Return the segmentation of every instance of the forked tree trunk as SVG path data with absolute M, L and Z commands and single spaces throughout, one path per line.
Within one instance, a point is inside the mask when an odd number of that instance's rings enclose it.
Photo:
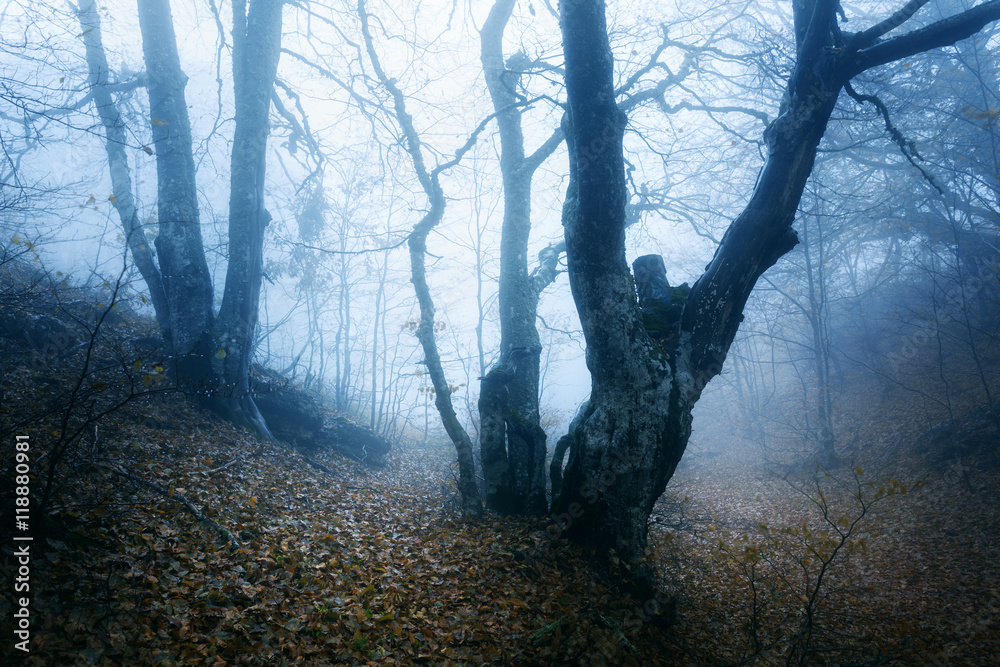
M 227 418 L 267 436 L 271 436 L 250 395 L 249 373 L 261 286 L 264 230 L 270 218 L 263 204 L 270 102 L 280 49 L 282 0 L 253 0 L 248 12 L 247 0 L 234 0 L 233 57 L 236 117 L 232 155 L 228 260 L 225 289 L 218 318 L 213 317 L 213 287 L 202 244 L 190 126 L 184 92 L 186 78 L 181 69 L 168 0 L 138 0 L 140 27 L 147 70 L 152 128 L 157 164 L 159 231 L 156 243 L 169 321 L 168 332 L 180 388 L 207 398 L 213 407 Z
M 501 147 L 500 164 L 503 182 L 504 204 L 500 255 L 499 308 L 501 358 L 507 358 L 515 350 L 521 351 L 511 374 L 498 383 L 496 373 L 483 379 L 480 390 L 480 443 L 488 509 L 504 513 L 534 515 L 547 510 L 545 469 L 546 437 L 539 425 L 539 364 L 541 347 L 536 325 L 539 294 L 548 284 L 529 275 L 527 257 L 531 220 L 531 199 L 532 179 L 537 168 L 562 142 L 561 132 L 554 133 L 533 155 L 526 156 L 521 121 L 522 110 L 515 92 L 522 73 L 505 67 L 501 39 L 517 0 L 497 0 L 481 30 L 481 61 L 496 117 Z
M 248 9 L 246 0 L 233 0 L 233 76 L 235 92 L 235 126 L 231 162 L 227 275 L 221 306 L 214 328 L 215 349 L 212 358 L 217 383 L 212 397 L 216 408 L 236 423 L 248 426 L 265 435 L 270 434 L 254 403 L 250 392 L 249 373 L 258 314 L 263 270 L 263 246 L 265 230 L 271 218 L 264 205 L 265 172 L 271 98 L 280 54 L 283 0 L 252 0 Z
M 739 326 L 747 299 L 760 276 L 798 241 L 791 226 L 820 141 L 841 89 L 854 75 L 869 68 L 969 36 L 1000 15 L 1000 2 L 993 1 L 953 18 L 900 37 L 879 42 L 882 35 L 906 21 L 924 2 L 913 2 L 882 23 L 857 35 L 842 34 L 836 26 L 837 0 L 805 0 L 794 3 L 799 53 L 779 116 L 764 133 L 768 156 L 746 209 L 732 223 L 704 274 L 695 284 L 682 314 L 678 349 L 668 357 L 643 329 L 632 278 L 625 260 L 624 227 L 627 198 L 622 151 L 625 116 L 615 104 L 612 61 L 602 0 L 561 0 L 559 9 L 565 56 L 568 109 L 564 121 L 570 156 L 570 182 L 564 219 L 570 280 L 587 344 L 587 363 L 592 375 L 592 393 L 585 419 L 573 436 L 561 494 L 553 504 L 559 526 L 627 589 L 644 598 L 655 590 L 655 574 L 646 556 L 648 517 L 681 458 L 691 432 L 691 411 L 707 381 L 719 373 Z

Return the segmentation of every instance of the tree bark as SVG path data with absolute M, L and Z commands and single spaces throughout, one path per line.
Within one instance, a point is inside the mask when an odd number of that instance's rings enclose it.
M 184 93 L 187 78 L 181 70 L 169 0 L 138 0 L 140 33 L 148 78 L 149 105 L 156 156 L 158 233 L 155 241 L 170 321 L 170 341 L 179 388 L 190 393 L 202 393 L 211 383 L 211 365 L 207 356 L 212 347 L 212 281 L 202 244 L 194 161 L 191 145 L 191 130 Z
M 181 70 L 170 9 L 169 0 L 137 0 L 143 52 L 147 70 L 150 110 L 157 171 L 157 198 L 159 233 L 155 241 L 169 318 L 170 341 L 178 383 L 183 390 L 193 393 L 203 392 L 210 384 L 211 366 L 207 356 L 212 347 L 213 287 L 202 243 L 190 125 L 184 91 L 187 79 Z
M 424 352 L 424 361 L 434 389 L 435 404 L 445 429 L 455 446 L 459 468 L 459 488 L 462 498 L 462 511 L 465 516 L 478 516 L 482 514 L 482 503 L 477 484 L 471 439 L 457 418 L 451 397 L 452 392 L 444 372 L 435 338 L 435 307 L 426 276 L 425 260 L 427 239 L 431 231 L 443 218 L 446 201 L 439 179 L 440 171 L 458 161 L 475 140 L 475 133 L 453 161 L 429 170 L 424 160 L 422 145 L 406 106 L 404 94 L 382 68 L 372 38 L 364 0 L 358 0 L 357 8 L 366 50 L 378 80 L 392 97 L 394 115 L 403 132 L 406 149 L 410 156 L 418 179 L 428 199 L 429 209 L 414 227 L 408 239 L 412 279 L 421 317 L 415 332 Z
M 521 111 L 515 91 L 522 72 L 505 67 L 502 48 L 504 31 L 517 0 L 497 0 L 481 30 L 481 62 L 497 121 L 501 147 L 500 164 L 504 195 L 498 300 L 501 335 L 501 359 L 515 350 L 541 350 L 536 324 L 538 302 L 541 290 L 547 283 L 538 286 L 528 271 L 527 255 L 531 223 L 531 188 L 534 171 L 561 142 L 560 132 L 555 133 L 533 156 L 526 156 L 521 121 Z M 514 372 L 501 383 L 483 378 L 480 391 L 480 444 L 486 488 L 486 503 L 488 508 L 501 513 L 535 515 L 544 513 L 547 507 L 545 469 L 546 447 L 544 432 L 539 426 L 539 353 L 519 357 Z
M 570 156 L 570 183 L 563 214 L 570 281 L 587 344 L 587 363 L 592 375 L 592 393 L 587 416 L 571 440 L 563 489 L 554 506 L 559 529 L 576 541 L 627 590 L 646 598 L 655 590 L 655 573 L 645 556 L 648 516 L 681 458 L 691 432 L 691 411 L 706 383 L 720 371 L 738 328 L 746 302 L 759 277 L 798 241 L 791 226 L 819 144 L 842 87 L 869 62 L 886 62 L 864 54 L 865 49 L 883 52 L 895 41 L 890 53 L 910 55 L 949 40 L 969 36 L 1000 15 L 1000 2 L 989 2 L 964 14 L 966 21 L 950 19 L 920 31 L 929 47 L 919 48 L 907 35 L 875 44 L 866 38 L 849 49 L 853 36 L 841 34 L 836 25 L 837 0 L 794 3 L 797 30 L 802 27 L 798 55 L 778 118 L 764 132 L 768 156 L 746 209 L 734 220 L 702 277 L 695 284 L 682 312 L 678 349 L 668 358 L 643 329 L 632 278 L 625 260 L 624 232 L 627 197 L 622 150 L 625 116 L 615 104 L 612 61 L 602 0 L 561 0 L 560 21 L 565 55 L 568 108 L 564 121 Z
M 670 473 L 679 459 L 678 447 L 664 446 L 667 422 L 677 412 L 670 409 L 671 368 L 643 329 L 632 280 L 625 258 L 625 207 L 628 200 L 622 148 L 626 116 L 616 105 L 613 81 L 613 61 L 607 35 L 604 1 L 560 2 L 566 70 L 568 109 L 563 122 L 570 158 L 570 177 L 564 219 L 569 278 L 587 345 L 586 361 L 593 380 L 588 418 L 575 430 L 561 492 L 553 507 L 567 535 L 580 543 L 628 589 L 651 588 L 653 574 L 642 558 L 646 542 L 646 520 Z
M 280 54 L 282 0 L 252 0 L 248 8 L 246 0 L 233 0 L 233 75 L 235 94 L 235 127 L 231 160 L 227 275 L 221 306 L 213 329 L 217 349 L 212 357 L 219 386 L 213 391 L 214 402 L 236 423 L 246 425 L 268 436 L 267 426 L 251 398 L 249 378 L 263 272 L 263 246 L 265 230 L 271 218 L 264 205 L 265 172 L 271 98 Z
M 138 216 L 126 149 L 128 142 L 123 121 L 109 89 L 110 72 L 103 44 L 100 16 L 97 10 L 95 0 L 82 0 L 79 7 L 79 15 L 89 72 L 89 78 L 95 106 L 105 130 L 105 143 L 112 183 L 112 203 L 118 214 L 124 230 L 127 245 L 133 257 L 135 264 L 146 283 L 159 327 L 166 341 L 171 340 L 170 313 L 166 294 L 158 266 Z

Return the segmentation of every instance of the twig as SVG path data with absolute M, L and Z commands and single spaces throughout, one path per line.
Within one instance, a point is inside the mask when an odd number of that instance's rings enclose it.
M 218 467 L 204 472 L 203 474 L 210 477 L 226 469 L 242 460 L 242 456 L 237 456 L 228 462 Z

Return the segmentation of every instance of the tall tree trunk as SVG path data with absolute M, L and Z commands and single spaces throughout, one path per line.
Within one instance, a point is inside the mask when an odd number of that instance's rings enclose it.
M 148 88 L 157 166 L 160 231 L 156 243 L 169 315 L 169 327 L 180 387 L 210 397 L 214 407 L 231 420 L 270 435 L 250 396 L 249 368 L 257 319 L 262 273 L 263 234 L 270 217 L 263 205 L 266 146 L 271 92 L 277 68 L 281 30 L 281 0 L 254 0 L 248 15 L 246 0 L 234 1 L 233 58 L 236 118 L 231 167 L 229 257 L 225 289 L 218 319 L 212 317 L 213 286 L 204 253 L 200 228 L 191 133 L 184 93 L 186 78 L 181 70 L 168 0 L 138 0 L 140 27 L 149 82 Z
M 825 238 L 819 216 L 817 216 L 816 226 L 817 232 L 816 249 L 819 254 L 818 260 L 813 261 L 810 239 L 810 229 L 807 221 L 803 226 L 803 244 L 808 300 L 808 310 L 805 314 L 809 322 L 811 334 L 817 387 L 816 407 L 819 432 L 820 459 L 823 465 L 829 468 L 837 467 L 839 463 L 836 453 L 836 435 L 834 423 L 833 395 L 830 362 L 830 350 L 826 318 L 827 312 Z
M 570 156 L 570 182 L 564 220 L 570 282 L 587 345 L 587 363 L 592 375 L 592 394 L 585 419 L 572 438 L 562 491 L 554 506 L 559 525 L 566 535 L 583 545 L 626 589 L 645 597 L 655 589 L 655 573 L 645 556 L 648 516 L 681 458 L 691 432 L 691 411 L 707 381 L 719 373 L 738 328 L 747 299 L 760 276 L 798 241 L 791 226 L 821 138 L 842 87 L 860 71 L 969 36 L 1000 15 L 1000 2 L 994 0 L 953 18 L 883 42 L 881 36 L 905 21 L 923 3 L 911 3 L 881 24 L 855 35 L 842 34 L 836 24 L 837 0 L 794 3 L 797 26 L 805 25 L 780 115 L 764 133 L 768 156 L 747 207 L 730 226 L 705 273 L 695 284 L 683 310 L 677 348 L 664 352 L 644 331 L 632 279 L 625 261 L 624 229 L 627 198 L 622 150 L 625 115 L 615 104 L 612 54 L 609 46 L 603 0 L 562 0 L 559 4 L 565 59 L 568 108 L 564 121 Z
M 221 385 L 215 392 L 216 403 L 236 422 L 250 426 L 267 435 L 267 428 L 252 399 L 250 392 L 249 373 L 258 314 L 263 268 L 263 245 L 265 229 L 271 218 L 264 205 L 265 170 L 271 98 L 280 54 L 282 0 L 252 0 L 248 9 L 246 0 L 233 0 L 233 76 L 235 92 L 235 127 L 231 161 L 228 262 L 225 288 L 219 314 L 214 327 L 214 337 L 218 349 L 212 359 Z
M 498 302 L 501 333 L 501 358 L 509 361 L 511 353 L 518 352 L 519 357 L 512 373 L 499 382 L 497 374 L 487 374 L 482 381 L 480 395 L 480 443 L 486 489 L 487 507 L 498 512 L 529 515 L 544 513 L 547 507 L 545 470 L 546 437 L 539 425 L 539 355 L 541 347 L 536 325 L 537 309 L 541 287 L 529 276 L 527 260 L 528 244 L 531 227 L 531 189 L 533 173 L 561 142 L 561 133 L 557 132 L 532 156 L 526 158 L 521 123 L 521 111 L 515 91 L 522 73 L 505 67 L 502 50 L 502 37 L 517 0 L 497 0 L 481 30 L 481 61 L 496 117 L 501 146 L 500 163 L 504 193 Z
M 643 564 L 647 518 L 682 450 L 673 441 L 686 441 L 691 419 L 678 425 L 678 395 L 671 410 L 671 370 L 667 360 L 644 331 L 625 254 L 625 208 L 627 200 L 622 144 L 626 118 L 615 102 L 612 56 L 607 37 L 604 2 L 560 2 L 565 59 L 568 108 L 563 124 L 570 156 L 570 179 L 564 217 L 567 259 L 571 286 L 587 344 L 587 364 L 592 376 L 592 391 L 587 413 L 572 439 L 562 490 L 554 508 L 567 535 L 579 542 L 603 564 L 623 563 L 613 574 L 633 588 L 652 583 L 652 571 Z
M 170 9 L 169 0 L 138 0 L 139 21 L 148 79 L 148 90 L 157 172 L 157 198 L 159 233 L 155 242 L 169 319 L 169 334 L 179 387 L 189 392 L 201 393 L 210 385 L 211 366 L 207 356 L 213 347 L 211 332 L 213 321 L 213 287 L 202 243 L 190 125 L 184 91 L 187 79 L 181 70 Z
M 369 421 L 369 426 L 372 431 L 378 431 L 380 415 L 377 415 L 379 345 L 386 347 L 384 340 L 380 343 L 380 327 L 385 327 L 381 321 L 384 317 L 383 304 L 388 267 L 388 249 L 383 251 L 383 262 L 381 266 L 376 265 L 376 270 L 378 277 L 378 284 L 375 299 L 372 336 L 371 381 L 371 391 L 369 403 L 370 414 Z M 386 360 L 383 352 L 383 367 Z
M 347 252 L 347 239 L 349 231 L 349 219 L 346 213 L 342 212 L 340 231 L 340 256 L 339 275 L 340 285 L 338 293 L 338 323 L 337 340 L 338 350 L 337 354 L 338 362 L 342 359 L 342 369 L 338 366 L 336 395 L 337 409 L 344 412 L 348 411 L 350 406 L 351 365 L 351 315 L 350 310 L 351 296 L 350 292 L 351 278 Z
M 100 17 L 94 0 L 82 0 L 79 7 L 79 15 L 89 72 L 89 78 L 95 106 L 105 130 L 105 143 L 112 183 L 112 203 L 118 214 L 124 231 L 127 245 L 133 257 L 135 264 L 147 285 L 157 321 L 165 341 L 170 341 L 170 313 L 167 298 L 159 268 L 139 219 L 133 192 L 133 187 L 126 149 L 128 142 L 123 121 L 111 94 L 110 85 L 110 72 L 103 44 Z
M 445 429 L 455 446 L 459 465 L 459 488 L 462 498 L 462 511 L 467 516 L 479 516 L 482 512 L 482 504 L 476 478 L 472 444 L 468 434 L 457 418 L 451 396 L 452 392 L 444 372 L 435 338 L 435 307 L 426 276 L 425 260 L 427 239 L 431 231 L 443 218 L 446 200 L 438 178 L 442 170 L 458 162 L 475 141 L 475 133 L 453 160 L 429 170 L 424 160 L 422 145 L 406 106 L 404 94 L 382 68 L 370 31 L 369 19 L 364 0 L 358 0 L 357 9 L 366 50 L 378 80 L 392 97 L 394 115 L 403 132 L 406 149 L 409 154 L 419 181 L 428 199 L 429 209 L 415 226 L 408 239 L 411 268 L 411 279 L 417 299 L 421 318 L 415 333 L 424 351 L 426 367 L 434 388 L 435 403 Z

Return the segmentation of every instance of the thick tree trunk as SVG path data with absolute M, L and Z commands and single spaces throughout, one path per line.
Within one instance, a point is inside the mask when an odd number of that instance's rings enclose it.
M 79 14 L 89 72 L 89 76 L 95 107 L 105 129 L 106 147 L 112 184 L 112 203 L 118 214 L 123 227 L 127 245 L 133 257 L 135 264 L 147 285 L 159 327 L 166 341 L 171 341 L 170 314 L 167 298 L 159 268 L 139 219 L 132 188 L 132 182 L 126 149 L 128 143 L 124 124 L 110 91 L 110 72 L 103 44 L 100 17 L 97 10 L 95 0 L 81 0 Z
M 563 481 L 563 488 L 554 508 L 562 528 L 630 589 L 650 590 L 654 573 L 644 562 L 647 517 L 684 449 L 670 441 L 686 442 L 691 418 L 675 433 L 667 434 L 669 418 L 682 412 L 671 408 L 671 368 L 643 328 L 632 279 L 625 258 L 625 208 L 627 200 L 622 144 L 626 118 L 614 99 L 613 62 L 607 36 L 604 2 L 560 2 L 566 69 L 568 108 L 563 124 L 570 155 L 570 182 L 564 216 L 567 258 L 571 286 L 587 344 L 587 364 L 593 378 L 589 415 L 575 432 Z
M 595 555 L 626 588 L 649 597 L 654 587 L 653 571 L 645 559 L 648 516 L 679 462 L 691 433 L 691 411 L 706 382 L 718 373 L 741 318 L 742 309 L 757 278 L 796 242 L 790 226 L 819 141 L 839 91 L 839 85 L 821 87 L 791 98 L 789 107 L 768 134 L 770 155 L 747 210 L 733 224 L 704 276 L 694 287 L 683 314 L 679 348 L 669 360 L 644 331 L 631 276 L 625 260 L 624 231 L 626 194 L 621 144 L 625 118 L 614 103 L 611 81 L 611 54 L 607 46 L 603 2 L 579 4 L 563 18 L 569 103 L 567 136 L 577 199 L 567 205 L 574 212 L 566 222 L 567 253 L 571 283 L 587 342 L 587 359 L 593 380 L 590 414 L 572 443 L 562 491 L 555 507 L 566 533 Z
M 509 404 L 506 386 L 498 378 L 494 380 L 487 374 L 481 378 L 478 402 L 480 451 L 482 471 L 485 485 L 485 501 L 487 509 L 502 513 L 513 513 L 518 503 L 514 490 L 511 467 L 509 462 L 506 439 L 507 435 L 507 426 L 505 416 Z
M 208 398 L 215 409 L 231 420 L 269 436 L 268 430 L 250 395 L 249 371 L 262 276 L 263 234 L 270 217 L 263 205 L 266 145 L 269 129 L 268 114 L 280 47 L 282 1 L 278 0 L 255 0 L 248 14 L 245 0 L 234 1 L 233 60 L 236 101 L 236 118 L 231 167 L 229 257 L 225 289 L 218 319 L 213 318 L 212 304 L 213 286 L 204 253 L 200 229 L 191 134 L 184 94 L 186 80 L 180 65 L 168 0 L 138 0 L 157 164 L 160 231 L 156 241 L 179 387 Z
M 500 163 L 504 193 L 498 302 L 501 333 L 501 356 L 505 357 L 515 350 L 541 350 L 536 324 L 539 293 L 548 283 L 539 285 L 528 273 L 527 253 L 531 224 L 531 188 L 533 175 L 538 165 L 562 142 L 559 134 L 554 135 L 532 156 L 526 158 L 521 121 L 521 111 L 515 91 L 522 72 L 505 67 L 501 39 L 517 0 L 497 0 L 481 30 L 481 61 L 496 117 L 501 146 Z M 486 507 L 499 512 L 531 515 L 544 513 L 547 507 L 545 469 L 546 437 L 539 425 L 539 356 L 538 352 L 519 356 L 512 374 L 502 384 L 483 378 L 480 397 L 480 443 L 486 487 Z
M 229 209 L 228 262 L 224 294 L 214 329 L 217 352 L 212 358 L 219 386 L 214 391 L 213 400 L 234 422 L 246 425 L 268 436 L 268 430 L 250 395 L 249 374 L 258 315 L 263 268 L 263 248 L 264 234 L 271 217 L 264 206 L 265 171 L 271 97 L 280 53 L 282 0 L 252 0 L 248 13 L 246 0 L 233 0 L 233 66 L 235 97 L 235 126 L 231 162 L 231 188 Z
M 202 244 L 190 126 L 184 92 L 186 78 L 181 69 L 170 9 L 169 0 L 138 0 L 139 21 L 148 79 L 148 91 L 157 170 L 157 197 L 159 232 L 155 242 L 169 317 L 170 342 L 179 386 L 187 392 L 201 393 L 210 385 L 211 368 L 208 356 L 212 349 L 213 287 Z
M 769 155 L 747 207 L 730 226 L 706 271 L 694 286 L 682 314 L 678 348 L 669 360 L 643 329 L 632 278 L 625 261 L 624 232 L 626 201 L 622 141 L 626 119 L 614 102 L 613 65 L 606 28 L 603 0 L 562 0 L 560 9 L 566 68 L 568 110 L 564 120 L 570 155 L 570 183 L 564 218 L 570 281 L 587 344 L 587 361 L 593 380 L 588 416 L 569 442 L 570 453 L 561 494 L 554 505 L 559 527 L 605 567 L 626 589 L 645 597 L 655 588 L 654 572 L 645 557 L 648 516 L 678 464 L 691 432 L 691 411 L 707 381 L 719 373 L 739 325 L 747 299 L 760 275 L 798 242 L 791 225 L 825 128 L 844 83 L 866 68 L 968 36 L 1000 14 L 1000 2 L 989 2 L 962 15 L 966 21 L 948 20 L 920 31 L 875 44 L 879 37 L 905 20 L 889 20 L 859 35 L 842 35 L 836 28 L 836 0 L 795 3 L 797 28 L 802 27 L 798 60 L 790 79 L 781 113 L 764 134 Z
M 488 505 L 494 511 L 517 514 L 542 514 L 546 508 L 544 468 L 546 434 L 535 419 L 526 418 L 519 412 L 511 386 L 522 373 L 521 363 L 537 365 L 540 346 L 528 347 L 511 347 L 501 357 L 496 366 L 482 378 L 479 401 L 481 450 Z
M 531 172 L 526 169 L 520 109 L 516 107 L 515 88 L 520 74 L 505 69 L 502 52 L 502 35 L 517 0 L 500 0 L 495 5 L 483 27 L 481 57 L 487 85 L 497 116 L 501 146 L 500 162 L 504 192 L 504 207 L 500 253 L 499 305 L 502 354 L 516 347 L 540 349 L 538 333 L 535 326 L 538 296 L 530 284 L 527 265 L 527 250 L 530 225 Z M 540 514 L 546 510 L 544 465 L 546 453 L 544 437 L 527 439 L 507 426 L 507 420 L 484 414 L 480 414 L 491 427 L 482 429 L 480 444 L 483 458 L 487 507 L 499 512 L 521 514 Z M 506 410 L 517 414 L 520 419 L 537 426 L 539 419 L 538 393 L 539 355 L 532 354 L 518 360 L 515 373 L 505 381 Z M 498 396 L 490 396 L 488 381 L 484 380 L 481 392 L 487 394 L 486 405 L 497 407 Z

